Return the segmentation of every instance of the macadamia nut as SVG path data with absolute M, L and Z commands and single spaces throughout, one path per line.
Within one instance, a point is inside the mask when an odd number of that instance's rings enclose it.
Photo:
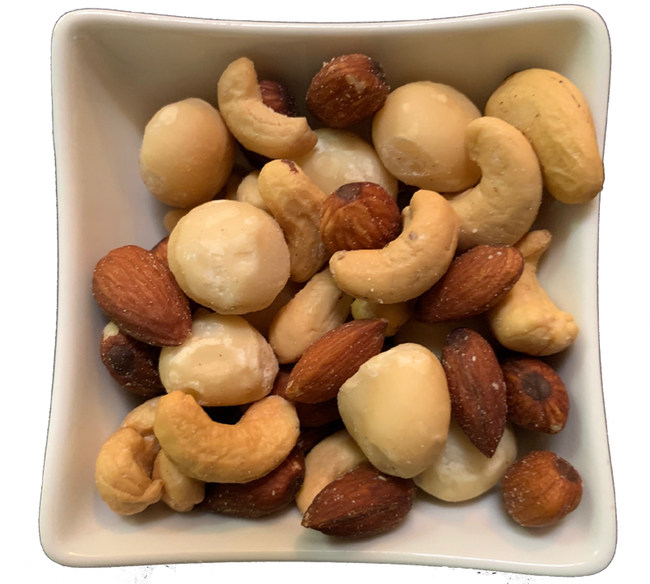
M 248 203 L 223 199 L 208 202 L 193 209 L 180 220 L 169 236 L 168 253 L 169 266 L 181 288 L 191 298 L 200 304 L 222 314 L 243 314 L 263 309 L 270 305 L 288 281 L 290 266 L 289 252 L 282 230 L 274 219 L 266 212 Z
M 192 394 L 201 406 L 223 406 L 247 404 L 260 399 L 270 393 L 279 365 L 272 348 L 261 334 L 241 316 L 216 314 L 200 308 L 194 316 L 191 335 L 182 345 L 160 352 L 159 369 L 162 382 L 168 392 L 179 390 Z
M 187 208 L 206 202 L 215 197 L 226 182 L 233 168 L 235 148 L 234 141 L 222 119 L 219 111 L 206 101 L 198 98 L 190 98 L 164 106 L 154 115 L 145 127 L 140 152 L 140 170 L 143 181 L 150 192 L 162 202 L 174 207 Z

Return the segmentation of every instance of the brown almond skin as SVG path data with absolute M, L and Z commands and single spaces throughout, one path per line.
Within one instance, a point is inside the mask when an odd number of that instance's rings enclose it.
M 316 496 L 303 516 L 302 523 L 304 527 L 317 530 L 327 535 L 345 538 L 360 538 L 374 536 L 390 531 L 403 521 L 411 509 L 415 495 L 415 486 L 412 480 L 384 474 L 368 464 L 362 464 L 325 486 Z
M 565 428 L 568 419 L 570 408 L 570 402 L 568 393 L 564 383 L 556 371 L 544 361 L 534 358 L 509 358 L 502 364 L 507 394 L 508 416 L 509 421 L 518 426 L 532 431 L 550 434 L 556 434 Z
M 506 426 L 507 414 L 506 388 L 501 366 L 491 345 L 482 335 L 471 329 L 460 327 L 449 333 L 441 352 L 441 361 L 447 377 L 453 416 L 473 444 L 487 457 L 492 457 L 500 441 Z
M 104 313 L 124 332 L 143 342 L 157 346 L 171 346 L 181 344 L 190 333 L 192 321 L 189 301 L 178 285 L 169 268 L 150 251 L 134 245 L 126 245 L 112 250 L 97 262 L 92 277 L 92 292 L 97 303 Z
M 515 522 L 524 527 L 547 527 L 555 524 L 578 507 L 582 497 L 583 486 L 580 474 L 569 462 L 550 451 L 539 450 L 529 452 L 507 469 L 501 481 L 502 495 L 506 510 Z
M 263 477 L 247 483 L 206 483 L 206 494 L 204 500 L 195 509 L 244 518 L 257 518 L 266 516 L 280 511 L 293 503 L 296 494 L 302 485 L 304 478 L 305 466 L 303 450 L 296 447 L 278 467 Z
M 367 249 L 381 249 L 400 234 L 402 227 L 401 212 L 395 200 L 381 185 L 367 181 L 344 184 L 328 196 L 323 205 L 320 224 L 321 236 L 323 243 L 330 253 L 342 250 Z
M 476 316 L 485 312 L 501 300 L 520 278 L 524 267 L 524 259 L 522 254 L 516 247 L 505 245 L 478 245 L 456 257 L 443 277 L 417 300 L 414 313 L 417 320 L 430 324 L 464 319 Z
M 381 351 L 384 343 L 384 334 L 387 324 L 384 319 L 366 319 L 347 322 L 329 331 L 308 347 L 293 368 L 284 390 L 287 399 L 294 402 L 317 404 L 324 402 L 335 398 L 341 385 L 358 370 L 361 365 Z

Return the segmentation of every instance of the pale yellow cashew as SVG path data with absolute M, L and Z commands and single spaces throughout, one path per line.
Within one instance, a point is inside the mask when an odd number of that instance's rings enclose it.
M 153 425 L 158 404 L 160 400 L 160 395 L 147 400 L 134 408 L 124 418 L 120 426 L 122 428 L 128 427 L 133 429 L 143 436 L 153 436 Z
M 153 467 L 152 478 L 162 480 L 163 486 L 161 500 L 174 511 L 181 512 L 187 512 L 191 510 L 205 498 L 205 483 L 197 479 L 188 476 L 182 473 L 177 467 L 167 456 L 164 451 L 161 450 L 156 457 Z
M 101 497 L 111 510 L 121 515 L 132 515 L 140 512 L 161 499 L 163 486 L 162 480 L 152 479 L 152 470 L 155 458 L 159 450 L 158 444 L 153 436 L 143 436 L 132 427 L 121 427 L 108 438 L 100 450 L 96 460 L 94 477 L 96 486 Z
M 299 422 L 294 406 L 282 397 L 275 395 L 268 396 L 252 404 L 236 424 L 225 424 L 213 421 L 192 395 L 176 390 L 162 397 L 159 403 L 154 424 L 154 431 L 162 449 L 181 472 L 191 477 L 207 482 L 245 483 L 263 476 L 275 468 L 284 460 L 295 445 L 299 435 Z
M 525 259 L 524 270 L 519 280 L 503 299 L 492 309 L 487 314 L 490 327 L 497 340 L 507 348 L 530 355 L 543 356 L 555 354 L 569 347 L 576 340 L 579 330 L 572 315 L 559 309 L 539 282 L 537 275 L 538 262 L 551 243 L 551 233 L 546 230 L 535 230 L 527 234 L 516 246 L 522 253 Z
M 406 301 L 415 298 L 431 287 L 445 273 L 456 251 L 460 221 L 447 199 L 434 191 L 418 190 L 413 195 L 409 204 L 402 213 L 403 229 L 399 236 L 381 249 L 365 249 L 335 252 L 330 259 L 329 266 L 335 281 L 341 289 L 354 297 L 378 303 L 392 304 Z
M 264 104 L 259 87 L 257 74 L 253 61 L 245 57 L 241 57 L 229 64 L 223 72 L 218 82 L 218 102 L 219 110 L 230 131 L 244 148 L 270 158 L 292 158 L 305 154 L 315 146 L 317 137 L 304 117 L 290 117 L 276 112 Z
M 517 128 L 498 118 L 492 117 L 481 117 L 470 122 L 465 132 L 466 146 L 470 159 L 478 165 L 481 171 L 481 180 L 477 185 L 459 194 L 449 197 L 450 203 L 460 218 L 460 227 L 458 249 L 463 251 L 480 244 L 514 244 L 528 232 L 536 218 L 541 204 L 543 191 L 541 170 L 536 154 L 527 139 Z

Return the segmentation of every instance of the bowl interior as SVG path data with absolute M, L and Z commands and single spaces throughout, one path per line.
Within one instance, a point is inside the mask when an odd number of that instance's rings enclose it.
M 574 576 L 601 570 L 613 556 L 616 529 L 613 491 L 600 379 L 597 306 L 598 199 L 578 209 L 547 201 L 538 224 L 551 230 L 555 240 L 540 269 L 540 276 L 556 302 L 575 316 L 582 329 L 577 343 L 555 362 L 572 393 L 572 418 L 565 432 L 551 439 L 525 438 L 526 447 L 547 445 L 572 462 L 584 476 L 584 501 L 570 519 L 554 529 L 531 532 L 516 528 L 503 514 L 496 490 L 466 505 L 447 505 L 422 497 L 404 525 L 392 533 L 366 541 L 341 543 L 301 528 L 297 509 L 259 521 L 171 513 L 158 506 L 130 519 L 116 516 L 100 501 L 93 484 L 94 461 L 100 446 L 135 402 L 117 389 L 99 361 L 98 343 L 105 322 L 90 295 L 90 278 L 95 262 L 111 248 L 130 243 L 150 247 L 166 234 L 162 226 L 163 208 L 146 192 L 138 172 L 138 151 L 144 125 L 160 106 L 189 96 L 201 97 L 216 104 L 216 81 L 226 64 L 243 54 L 253 59 L 261 77 L 283 81 L 296 96 L 304 95 L 309 79 L 325 60 L 345 52 L 366 52 L 381 62 L 393 87 L 412 80 L 429 79 L 452 85 L 469 95 L 480 109 L 499 81 L 517 69 L 536 66 L 558 70 L 579 85 L 591 106 L 601 147 L 604 141 L 609 85 L 609 41 L 605 25 L 595 12 L 576 6 L 559 6 L 451 19 L 412 22 L 339 24 L 225 22 L 84 9 L 64 15 L 55 26 L 52 45 L 52 80 L 59 222 L 59 300 L 55 367 L 41 509 L 41 537 L 45 553 L 61 564 L 90 566 L 236 560 L 316 560 L 415 563 Z

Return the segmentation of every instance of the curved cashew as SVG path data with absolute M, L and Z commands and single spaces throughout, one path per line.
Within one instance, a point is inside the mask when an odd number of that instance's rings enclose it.
M 252 404 L 236 424 L 215 423 L 192 396 L 178 390 L 161 397 L 154 424 L 154 431 L 162 449 L 183 474 L 207 482 L 230 482 L 241 483 L 248 482 L 263 476 L 275 468 L 284 460 L 295 445 L 299 435 L 299 422 L 294 406 L 282 397 L 275 395 L 268 396 Z
M 327 485 L 361 463 L 367 462 L 367 458 L 359 447 L 346 430 L 340 430 L 323 439 L 310 450 L 305 457 L 305 473 L 302 487 L 298 492 L 295 499 L 298 508 L 303 515 L 316 495 Z
M 127 414 L 121 423 L 120 428 L 131 428 L 135 430 L 141 435 L 145 437 L 149 436 L 153 436 L 153 426 L 156 410 L 161 396 L 156 396 L 138 405 Z
M 490 328 L 498 341 L 507 348 L 530 355 L 543 356 L 555 354 L 565 349 L 575 341 L 579 331 L 572 315 L 559 309 L 541 286 L 537 276 L 537 265 L 542 255 L 549 247 L 552 235 L 546 230 L 535 230 L 527 234 L 516 246 L 524 254 L 525 261 L 523 273 L 515 285 L 499 303 L 487 313 Z
M 473 120 L 467 127 L 465 137 L 466 148 L 469 156 L 480 168 L 482 177 L 477 185 L 448 199 L 460 220 L 458 248 L 463 251 L 480 244 L 514 244 L 528 232 L 537 216 L 542 199 L 542 176 L 537 156 L 527 139 L 517 128 L 495 117 L 484 117 Z
M 293 158 L 304 154 L 313 148 L 317 141 L 317 137 L 304 117 L 290 117 L 276 112 L 264 104 L 258 83 L 258 79 L 254 64 L 249 58 L 241 57 L 228 65 L 220 77 L 217 90 L 219 110 L 226 124 L 231 132 L 244 148 L 270 158 Z
M 382 249 L 366 249 L 335 252 L 330 259 L 329 266 L 335 281 L 342 290 L 355 297 L 373 302 L 390 304 L 402 302 L 417 297 L 432 286 L 445 272 L 452 260 L 457 246 L 459 226 L 458 217 L 445 197 L 433 191 L 419 190 L 413 194 L 409 206 L 403 210 L 403 229 L 401 234 Z
M 188 476 L 182 473 L 163 451 L 161 450 L 156 457 L 153 465 L 152 478 L 162 480 L 163 486 L 161 500 L 176 512 L 187 512 L 193 509 L 193 507 L 203 501 L 205 494 L 205 483 L 197 479 Z
M 95 483 L 101 497 L 111 510 L 121 515 L 132 515 L 140 512 L 150 505 L 160 501 L 163 487 L 162 481 L 152 478 L 152 467 L 159 449 L 158 444 L 153 436 L 144 437 L 134 429 L 129 427 L 124 427 L 119 429 L 108 438 L 101 448 L 96 460 L 95 471 Z
M 329 255 L 320 237 L 320 221 L 323 204 L 327 196 L 294 161 L 282 159 L 271 161 L 264 165 L 258 176 L 258 190 L 261 198 L 270 213 L 281 227 L 290 252 L 290 277 L 293 281 L 302 282 L 306 281 L 323 266 Z

